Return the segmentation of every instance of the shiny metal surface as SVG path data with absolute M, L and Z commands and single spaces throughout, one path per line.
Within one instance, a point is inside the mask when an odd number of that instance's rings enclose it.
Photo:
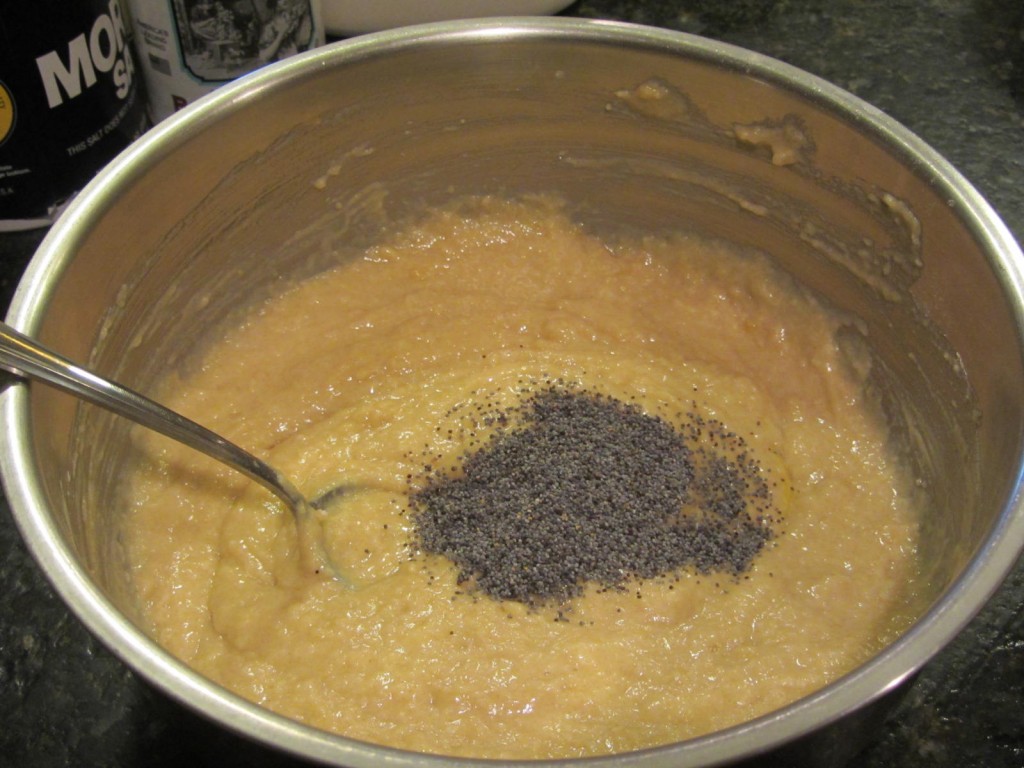
M 0 366 L 18 375 L 42 381 L 182 443 L 231 467 L 262 485 L 276 495 L 298 519 L 308 513 L 310 505 L 288 478 L 255 456 L 199 424 L 126 387 L 86 369 L 18 332 L 4 323 L 0 323 Z
M 145 393 L 161 373 L 188 363 L 192 349 L 175 341 L 214 329 L 288 279 L 309 275 L 355 253 L 390 221 L 455 194 L 553 193 L 562 196 L 581 223 L 602 233 L 689 228 L 772 254 L 803 285 L 852 318 L 844 333 L 854 361 L 870 360 L 872 383 L 919 478 L 927 509 L 922 522 L 922 552 L 929 589 L 919 623 L 871 661 L 820 692 L 771 715 L 711 736 L 599 763 L 687 766 L 728 764 L 771 753 L 779 764 L 840 765 L 863 740 L 887 699 L 966 624 L 1002 580 L 1024 547 L 1021 477 L 1024 429 L 1024 273 L 1020 248 L 985 201 L 938 154 L 877 110 L 820 80 L 763 56 L 686 35 L 598 22 L 510 19 L 433 25 L 359 38 L 275 65 L 239 81 L 157 127 L 104 171 L 47 236 L 17 293 L 8 319 L 12 325 Z M 4 421 L 0 465 L 12 507 L 31 550 L 66 601 L 97 636 L 155 685 L 229 728 L 306 757 L 343 765 L 436 765 L 445 761 L 336 738 L 261 710 L 188 670 L 150 640 L 136 615 L 116 546 L 115 487 L 129 450 L 122 425 L 55 392 L 15 385 L 0 396 Z

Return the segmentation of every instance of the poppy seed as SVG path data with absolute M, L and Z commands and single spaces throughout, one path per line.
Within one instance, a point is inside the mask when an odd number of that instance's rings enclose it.
M 457 566 L 459 584 L 489 597 L 535 605 L 566 600 L 582 593 L 587 583 L 617 590 L 632 580 L 653 579 L 689 568 L 701 573 L 742 574 L 772 536 L 773 508 L 770 488 L 744 440 L 717 423 L 690 412 L 676 425 L 615 398 L 555 382 L 529 392 L 517 406 L 484 419 L 494 430 L 489 440 L 462 457 L 459 472 L 427 472 L 422 487 L 410 492 L 416 545 L 424 552 L 446 556 Z

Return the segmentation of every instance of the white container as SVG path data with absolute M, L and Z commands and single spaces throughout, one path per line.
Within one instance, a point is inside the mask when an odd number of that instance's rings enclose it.
M 557 13 L 572 4 L 572 0 L 322 0 L 324 24 L 328 33 L 337 36 L 350 36 L 407 25 L 447 20 L 512 15 L 543 15 Z
M 137 52 L 147 87 L 150 116 L 156 123 L 223 84 L 260 67 L 324 44 L 325 33 L 320 10 L 320 0 L 129 0 Z

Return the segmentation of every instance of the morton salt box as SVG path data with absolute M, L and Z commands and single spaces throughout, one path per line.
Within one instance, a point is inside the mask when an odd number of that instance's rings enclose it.
M 131 25 L 119 0 L 0 0 L 0 231 L 31 228 L 51 224 L 62 208 L 102 167 L 149 127 L 145 102 L 133 58 L 130 37 Z

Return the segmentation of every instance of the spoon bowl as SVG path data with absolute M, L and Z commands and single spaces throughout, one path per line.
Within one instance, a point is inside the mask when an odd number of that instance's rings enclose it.
M 343 494 L 344 488 L 331 489 L 311 503 L 284 474 L 249 452 L 207 428 L 127 387 L 81 366 L 0 321 L 0 367 L 16 375 L 41 381 L 157 432 L 205 454 L 249 477 L 277 496 L 295 518 L 303 548 L 304 565 L 321 570 L 326 563 L 319 537 L 310 533 L 321 530 L 314 518 L 323 515 L 325 506 Z M 338 579 L 337 568 L 327 567 Z

